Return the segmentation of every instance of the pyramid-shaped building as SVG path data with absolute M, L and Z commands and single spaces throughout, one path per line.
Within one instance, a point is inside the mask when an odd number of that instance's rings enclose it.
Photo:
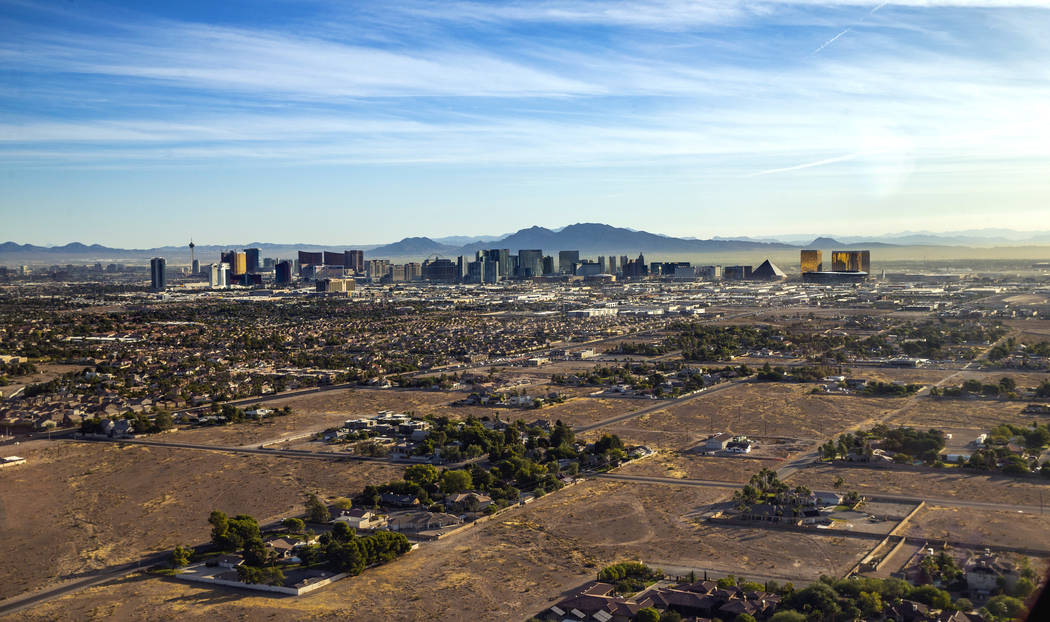
M 768 281 L 785 279 L 787 276 L 780 268 L 767 259 L 752 271 L 751 279 L 756 280 L 766 280 Z

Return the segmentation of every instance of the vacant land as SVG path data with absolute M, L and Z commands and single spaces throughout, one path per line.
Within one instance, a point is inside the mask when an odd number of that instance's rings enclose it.
M 836 479 L 840 476 L 844 481 L 843 490 L 856 490 L 864 495 L 901 495 L 983 502 L 995 502 L 1039 507 L 1042 495 L 1050 503 L 1050 487 L 1045 480 L 981 474 L 976 472 L 951 468 L 936 470 L 919 471 L 823 465 L 813 465 L 797 472 L 788 479 L 792 485 L 804 484 L 816 490 L 831 490 Z M 977 513 L 984 510 L 970 510 Z
M 764 468 L 776 468 L 779 462 L 746 458 L 701 456 L 666 450 L 646 458 L 628 463 L 615 472 L 619 474 L 686 479 L 696 479 L 746 483 L 753 474 Z M 728 488 L 724 495 L 727 499 L 731 492 Z
M 250 456 L 231 456 L 218 453 L 128 445 L 34 441 L 18 448 L 29 462 L 25 465 L 0 471 L 0 489 L 19 493 L 0 496 L 0 531 L 19 536 L 0 539 L 0 558 L 11 562 L 0 567 L 0 596 L 9 596 L 84 572 L 138 559 L 147 553 L 171 549 L 177 544 L 192 544 L 208 540 L 208 512 L 217 508 L 230 514 L 249 513 L 261 520 L 286 516 L 301 507 L 304 490 L 334 495 L 355 493 L 366 484 L 398 478 L 403 468 L 385 464 L 333 463 Z
M 1034 421 L 1041 421 L 1047 418 L 1021 414 L 1026 403 L 1006 401 L 978 399 L 937 399 L 926 397 L 921 397 L 891 417 L 887 424 L 906 425 L 922 429 L 935 428 L 979 428 L 984 431 L 1003 423 L 1027 425 Z
M 782 437 L 814 441 L 846 431 L 901 407 L 907 400 L 900 398 L 873 398 L 843 395 L 815 395 L 809 393 L 813 385 L 781 383 L 745 383 L 707 395 L 702 394 L 694 399 L 604 429 L 635 441 L 657 447 L 684 450 L 693 448 L 713 433 L 726 432 L 761 437 Z
M 1015 511 L 984 511 L 978 512 L 958 508 L 926 506 L 917 513 L 908 524 L 904 533 L 910 536 L 989 546 L 1032 547 L 1046 551 L 1050 549 L 1050 544 L 1046 540 L 1046 534 L 1050 526 L 1050 514 L 1019 513 Z
M 591 481 L 542 498 L 525 508 L 513 510 L 490 522 L 423 547 L 401 559 L 298 599 L 275 598 L 221 590 L 209 590 L 160 579 L 139 580 L 133 577 L 40 606 L 19 618 L 28 620 L 159 619 L 154 611 L 190 620 L 257 620 L 280 619 L 340 620 L 519 620 L 524 612 L 538 612 L 564 592 L 591 578 L 604 563 L 633 558 L 720 569 L 738 575 L 773 573 L 800 577 L 797 584 L 823 573 L 840 574 L 864 553 L 866 543 L 826 536 L 803 536 L 766 530 L 713 527 L 694 521 L 690 509 L 704 506 L 717 492 L 707 490 Z

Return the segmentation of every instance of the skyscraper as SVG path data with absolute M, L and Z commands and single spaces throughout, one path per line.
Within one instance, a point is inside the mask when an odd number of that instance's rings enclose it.
M 197 274 L 199 271 L 199 265 L 195 257 L 195 245 L 191 237 L 191 240 L 189 244 L 189 248 L 191 252 L 191 274 Z
M 578 250 L 563 250 L 558 252 L 558 269 L 560 273 L 567 274 L 572 274 L 574 264 L 579 262 L 580 254 Z
M 254 274 L 259 271 L 260 264 L 259 260 L 260 258 L 260 249 L 256 248 L 247 248 L 243 250 L 246 257 L 246 272 Z
M 233 264 L 231 264 L 232 272 L 233 276 L 240 276 L 247 273 L 247 256 L 245 252 L 233 252 Z
M 498 275 L 496 280 L 506 279 L 511 273 L 511 262 L 509 249 L 490 249 L 482 251 L 487 260 L 495 263 L 498 267 Z
M 166 286 L 166 273 L 165 275 L 166 262 L 164 258 L 160 257 L 151 258 L 150 264 L 152 289 L 156 291 L 163 291 Z
M 523 249 L 518 251 L 518 261 L 519 265 L 518 276 L 525 278 L 529 278 L 539 276 L 543 274 L 543 251 L 540 249 L 533 249 L 527 250 Z
M 801 273 L 822 271 L 822 250 L 801 250 Z
M 348 250 L 344 252 L 344 266 L 349 269 L 359 273 L 364 272 L 365 268 L 362 250 Z
M 291 283 L 292 267 L 292 262 L 288 260 L 277 262 L 275 269 L 275 280 L 278 285 L 286 285 Z

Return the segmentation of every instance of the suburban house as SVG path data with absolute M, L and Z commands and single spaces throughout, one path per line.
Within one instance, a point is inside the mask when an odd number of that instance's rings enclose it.
M 332 523 L 341 522 L 347 523 L 350 527 L 356 530 L 372 530 L 381 528 L 387 526 L 387 519 L 371 511 L 358 508 L 353 508 L 348 510 L 340 510 L 332 512 Z

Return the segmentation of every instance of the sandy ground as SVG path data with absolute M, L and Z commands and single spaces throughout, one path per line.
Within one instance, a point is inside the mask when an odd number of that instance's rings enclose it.
M 1045 421 L 1047 417 L 1021 414 L 1027 403 L 1014 401 L 937 399 L 921 396 L 918 400 L 889 419 L 887 424 L 914 426 L 922 429 L 933 428 L 956 428 L 979 429 L 984 431 L 1003 423 L 1029 425 L 1034 421 Z
M 1046 514 L 1020 513 L 1013 511 L 985 511 L 978 513 L 964 509 L 932 506 L 925 506 L 909 522 L 904 533 L 909 536 L 913 536 L 967 543 L 1016 547 L 1031 547 L 1046 550 L 1050 549 L 1050 539 L 1046 536 L 1050 527 L 1050 509 Z
M 544 609 L 566 591 L 591 578 L 601 565 L 615 561 L 641 558 L 734 569 L 736 575 L 758 574 L 764 571 L 796 575 L 804 582 L 824 572 L 841 573 L 864 554 L 866 543 L 826 536 L 802 536 L 765 530 L 712 527 L 696 523 L 690 513 L 710 500 L 711 491 L 607 482 L 586 482 L 508 513 L 491 522 L 424 547 L 399 560 L 301 598 L 260 597 L 249 593 L 203 589 L 163 579 L 133 577 L 43 605 L 22 615 L 23 620 L 166 620 L 175 615 L 187 620 L 478 620 L 519 620 Z
M 261 520 L 290 514 L 302 505 L 304 491 L 316 491 L 334 496 L 355 493 L 367 484 L 398 478 L 403 468 L 390 465 L 296 460 L 138 446 L 36 441 L 18 447 L 28 464 L 0 470 L 0 532 L 19 535 L 0 539 L 0 596 L 9 596 L 53 582 L 74 577 L 79 573 L 137 559 L 147 553 L 171 549 L 177 544 L 201 543 L 209 538 L 207 516 L 215 508 L 231 514 L 248 513 Z
M 919 472 L 857 467 L 836 467 L 828 465 L 813 465 L 797 472 L 788 479 L 789 483 L 796 485 L 801 483 L 818 490 L 831 490 L 835 479 L 841 475 L 845 483 L 842 490 L 856 490 L 862 494 L 894 494 L 948 499 L 953 498 L 983 502 L 1000 502 L 1039 507 L 1041 496 L 1050 507 L 1050 487 L 1045 480 L 1016 478 L 1004 476 L 983 475 L 968 471 L 957 471 L 950 469 Z
M 746 383 L 611 426 L 603 430 L 656 447 L 684 450 L 693 448 L 713 433 L 726 432 L 761 437 L 784 437 L 811 441 L 839 434 L 871 418 L 898 408 L 906 402 L 900 398 L 872 398 L 844 395 L 831 396 L 809 394 L 813 386 L 787 383 Z
M 763 468 L 776 468 L 780 462 L 747 458 L 698 456 L 663 450 L 652 456 L 627 463 L 615 472 L 620 474 L 687 479 L 704 479 L 746 483 L 752 475 Z M 732 491 L 727 488 L 724 496 L 728 499 Z

